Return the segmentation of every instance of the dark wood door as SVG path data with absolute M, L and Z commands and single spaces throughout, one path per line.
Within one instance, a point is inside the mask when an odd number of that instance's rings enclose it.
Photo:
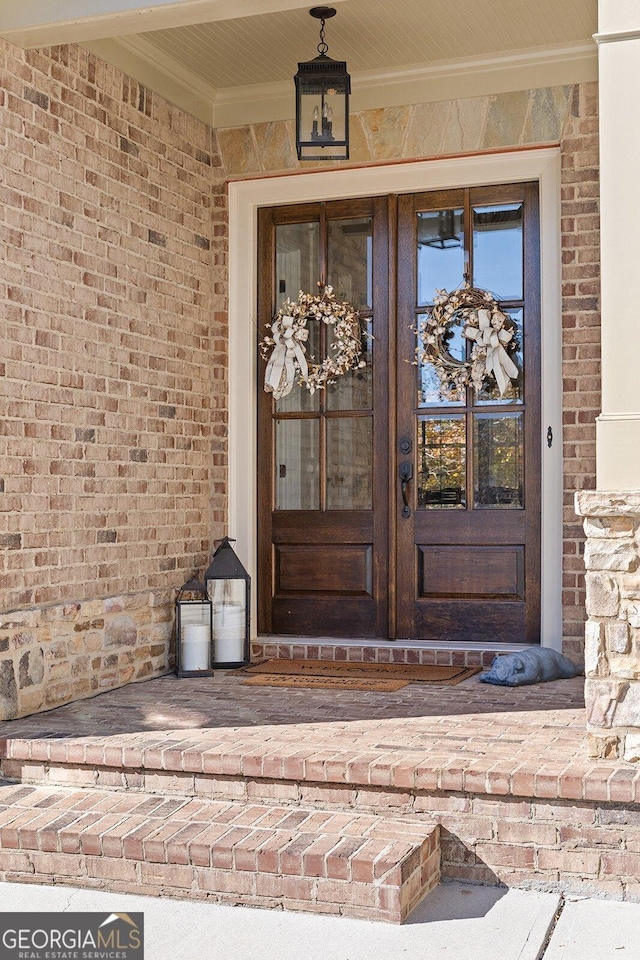
M 387 199 L 379 198 L 260 210 L 259 220 L 260 269 L 259 314 L 262 332 L 286 297 L 296 301 L 299 291 L 314 292 L 320 279 L 333 286 L 336 295 L 358 307 L 366 334 L 363 341 L 366 366 L 313 394 L 298 386 L 277 402 L 259 386 L 258 457 L 260 474 L 258 516 L 259 561 L 258 578 L 259 630 L 266 633 L 337 636 L 387 637 L 389 600 L 388 556 L 389 488 L 388 447 L 388 281 L 389 275 Z M 307 353 L 317 359 L 328 354 L 330 326 L 311 322 Z
M 259 311 L 261 334 L 284 299 L 313 290 L 321 277 L 334 286 L 336 294 L 359 308 L 370 339 L 365 339 L 367 367 L 312 395 L 299 387 L 277 402 L 262 390 L 263 364 L 259 367 L 258 631 L 307 636 L 419 638 L 443 641 L 540 642 L 540 363 L 539 254 L 537 184 L 515 185 L 265 209 L 259 215 L 260 274 Z M 502 397 L 492 388 L 444 396 L 431 366 L 415 367 L 416 327 L 439 289 L 451 290 L 461 284 L 466 268 L 473 284 L 492 291 L 518 325 L 520 379 Z M 321 358 L 329 348 L 327 326 L 310 330 L 309 353 Z M 412 477 L 406 488 L 411 515 L 402 517 L 401 465 L 410 464 Z
M 404 518 L 397 504 L 398 581 L 397 636 L 442 640 L 539 643 L 540 637 L 540 569 L 541 483 L 539 250 L 537 184 L 520 184 L 405 196 L 399 199 L 398 356 L 410 360 L 416 347 L 415 327 L 432 303 L 437 290 L 457 288 L 467 270 L 473 286 L 492 291 L 517 324 L 519 378 L 501 398 L 497 385 L 444 391 L 431 365 L 398 364 L 398 457 L 412 465 L 413 477 L 408 489 L 411 514 Z M 462 360 L 472 345 L 457 330 L 450 341 L 449 351 Z

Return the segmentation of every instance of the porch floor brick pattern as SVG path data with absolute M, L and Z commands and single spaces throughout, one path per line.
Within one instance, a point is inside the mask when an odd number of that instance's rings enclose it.
M 160 795 L 0 784 L 0 878 L 53 883 L 64 878 L 86 887 L 109 881 L 112 889 L 211 899 L 215 902 L 309 910 L 399 923 L 439 881 L 440 857 L 437 826 L 406 823 L 369 815 L 182 797 L 164 798 Z
M 167 677 L 116 690 L 42 714 L 0 724 L 0 772 L 4 779 L 49 790 L 58 788 L 105 792 L 117 799 L 142 794 L 181 804 L 187 800 L 338 813 L 401 821 L 406 832 L 439 825 L 442 878 L 640 900 L 640 768 L 621 759 L 590 759 L 585 728 L 582 678 L 514 689 L 486 686 L 474 677 L 454 687 L 412 683 L 394 694 L 243 687 L 241 674 L 228 672 L 200 680 Z M 139 880 L 153 890 L 153 867 L 141 861 Z M 114 889 L 112 878 L 101 882 Z M 163 892 L 171 887 L 156 881 Z

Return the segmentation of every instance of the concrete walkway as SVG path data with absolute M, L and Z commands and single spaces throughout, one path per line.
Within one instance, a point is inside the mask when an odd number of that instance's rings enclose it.
M 0 883 L 0 908 L 3 913 L 34 911 L 97 912 L 145 912 L 146 960 L 198 960 L 212 957 L 239 960 L 346 960 L 520 960 L 640 960 L 640 904 L 575 899 L 563 904 L 555 894 L 445 883 L 429 896 L 402 927 L 351 919 L 248 909 L 54 887 L 34 886 Z

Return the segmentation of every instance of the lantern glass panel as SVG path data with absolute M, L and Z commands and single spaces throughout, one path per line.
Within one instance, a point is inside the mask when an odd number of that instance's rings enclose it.
M 245 645 L 247 618 L 247 585 L 245 579 L 212 579 L 207 581 L 207 589 L 213 605 L 213 638 L 215 663 L 238 663 L 245 661 Z
M 312 90 L 303 89 L 301 97 L 301 140 L 323 143 L 345 140 L 345 133 L 344 94 L 340 94 L 335 87 L 326 88 L 315 84 Z
M 176 618 L 177 634 L 177 665 L 179 672 L 207 671 L 211 670 L 211 652 L 212 606 L 209 600 L 185 600 L 177 600 L 177 614 Z

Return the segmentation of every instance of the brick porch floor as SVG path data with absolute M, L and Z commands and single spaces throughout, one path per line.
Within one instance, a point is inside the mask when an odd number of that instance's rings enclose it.
M 47 787 L 139 792 L 239 803 L 351 812 L 439 825 L 443 877 L 640 899 L 640 768 L 618 760 L 594 761 L 587 756 L 581 679 L 516 689 L 485 686 L 474 677 L 453 688 L 415 683 L 395 693 L 347 692 L 242 686 L 242 675 L 228 672 L 203 680 L 178 680 L 172 676 L 133 685 L 32 717 L 0 724 L 1 772 L 5 779 Z M 111 881 L 111 888 L 130 889 L 132 883 Z M 255 902 L 239 896 L 233 902 Z

